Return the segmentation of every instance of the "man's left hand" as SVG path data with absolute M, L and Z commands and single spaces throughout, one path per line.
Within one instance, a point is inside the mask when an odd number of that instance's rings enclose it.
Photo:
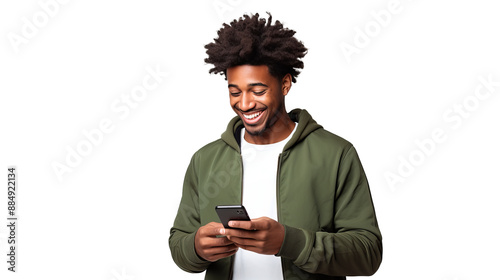
M 224 235 L 237 246 L 243 249 L 252 251 L 260 254 L 273 255 L 277 254 L 281 248 L 284 239 L 285 229 L 283 225 L 273 219 L 266 217 L 262 217 L 248 221 L 230 221 L 229 225 L 232 229 L 224 229 Z

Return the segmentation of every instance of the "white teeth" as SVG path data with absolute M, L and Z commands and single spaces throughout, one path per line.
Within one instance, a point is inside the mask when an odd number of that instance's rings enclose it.
M 257 112 L 259 113 L 250 114 L 252 115 L 247 115 L 243 114 L 243 116 L 247 119 L 253 119 L 259 116 L 262 112 Z

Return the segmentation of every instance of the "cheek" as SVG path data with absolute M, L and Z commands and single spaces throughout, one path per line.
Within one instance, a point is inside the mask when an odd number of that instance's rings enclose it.
M 234 109 L 234 107 L 237 103 L 237 99 L 233 98 L 230 98 L 229 102 L 231 107 Z
M 262 102 L 263 103 L 270 107 L 279 107 L 279 105 L 281 102 L 280 98 L 276 94 L 276 93 L 271 94 L 267 96 L 261 100 Z

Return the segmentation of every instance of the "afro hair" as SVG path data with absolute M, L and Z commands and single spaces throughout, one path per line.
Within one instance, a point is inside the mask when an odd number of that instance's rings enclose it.
M 304 57 L 307 52 L 307 48 L 300 41 L 293 37 L 296 32 L 286 28 L 277 19 L 274 25 L 272 23 L 272 15 L 268 12 L 269 17 L 266 24 L 266 18 L 259 19 L 259 13 L 251 16 L 245 14 L 244 16 L 234 20 L 229 25 L 224 23 L 222 28 L 217 32 L 218 36 L 213 42 L 205 45 L 208 56 L 204 61 L 215 66 L 208 72 L 217 74 L 226 75 L 226 70 L 232 67 L 245 64 L 252 65 L 267 65 L 269 69 L 270 74 L 281 80 L 288 72 L 292 77 L 292 81 L 296 83 L 296 78 L 300 73 L 298 69 L 302 69 L 304 65 L 300 59 Z

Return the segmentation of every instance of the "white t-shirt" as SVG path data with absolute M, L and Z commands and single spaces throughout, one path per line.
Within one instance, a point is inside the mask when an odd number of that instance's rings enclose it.
M 241 153 L 243 160 L 243 204 L 251 218 L 257 218 L 265 216 L 273 219 L 277 221 L 277 211 L 276 194 L 277 190 L 276 181 L 279 154 L 281 153 L 286 143 L 289 141 L 296 129 L 297 125 L 295 127 L 291 134 L 285 139 L 279 142 L 270 144 L 262 145 L 248 143 L 244 138 L 245 131 L 244 127 L 241 132 Z M 281 263 L 281 258 L 273 255 L 267 255 L 259 254 L 246 250 L 240 248 L 236 254 L 233 270 L 233 280 L 252 280 L 283 279 Z

